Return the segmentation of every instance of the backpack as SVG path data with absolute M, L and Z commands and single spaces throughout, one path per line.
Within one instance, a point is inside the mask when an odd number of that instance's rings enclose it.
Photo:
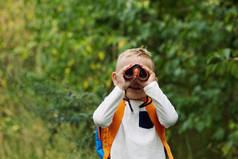
M 95 137 L 96 147 L 97 152 L 101 158 L 102 159 L 110 159 L 110 153 L 112 144 L 118 131 L 124 114 L 125 106 L 125 100 L 122 100 L 117 109 L 113 117 L 112 123 L 111 123 L 109 127 L 105 128 L 99 127 L 96 128 L 96 133 Z M 166 153 L 168 157 L 168 159 L 173 159 L 173 157 L 169 146 L 166 140 L 165 131 L 165 127 L 162 125 L 160 123 L 157 117 L 156 110 L 156 109 L 152 102 L 150 102 L 150 104 L 145 107 L 147 112 L 148 112 L 150 118 L 155 127 L 156 131 L 162 142 L 166 151 Z

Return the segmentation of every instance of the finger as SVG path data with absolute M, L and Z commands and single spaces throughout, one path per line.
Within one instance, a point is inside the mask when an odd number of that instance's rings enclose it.
M 141 65 L 141 66 L 143 69 L 151 74 L 154 73 L 151 69 L 144 65 Z
M 130 64 L 129 64 L 125 66 L 120 69 L 119 73 L 122 74 L 132 65 Z
M 158 78 L 156 76 L 155 78 L 158 83 Z
M 157 81 L 158 83 L 158 80 L 155 73 L 149 68 L 146 66 L 142 65 L 142 68 L 146 70 L 146 72 L 147 70 L 149 74 L 149 78 L 148 81 Z

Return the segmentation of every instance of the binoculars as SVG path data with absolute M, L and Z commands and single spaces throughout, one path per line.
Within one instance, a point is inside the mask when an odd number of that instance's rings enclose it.
M 129 80 L 133 79 L 134 76 L 138 76 L 137 77 L 140 81 L 144 81 L 148 80 L 149 76 L 150 76 L 148 71 L 147 71 L 140 66 L 142 65 L 136 64 L 132 65 L 131 65 L 124 71 L 124 75 L 123 76 L 125 80 Z

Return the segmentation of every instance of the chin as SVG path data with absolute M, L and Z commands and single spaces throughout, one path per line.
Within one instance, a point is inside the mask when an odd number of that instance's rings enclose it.
M 147 95 L 143 92 L 135 92 L 128 90 L 127 89 L 126 96 L 127 97 L 132 100 L 144 100 L 146 96 Z

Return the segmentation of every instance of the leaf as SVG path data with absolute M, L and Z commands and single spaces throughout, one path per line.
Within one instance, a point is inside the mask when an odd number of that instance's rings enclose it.
M 224 57 L 228 60 L 229 59 L 231 54 L 231 50 L 228 48 L 224 49 L 222 52 Z
M 127 42 L 128 41 L 124 39 L 124 40 L 119 41 L 118 45 L 119 49 L 123 48 Z
M 225 132 L 223 128 L 219 128 L 215 131 L 217 132 L 214 132 L 213 138 L 217 140 L 221 140 L 224 136 Z
M 211 53 L 208 57 L 207 60 L 207 64 L 214 64 L 218 63 L 222 61 L 221 59 L 221 55 L 217 52 L 213 52 L 215 53 Z
M 100 59 L 101 61 L 104 60 L 105 55 L 104 52 L 100 51 L 102 52 L 98 52 L 99 61 Z
M 235 61 L 232 65 L 231 69 L 231 73 L 234 77 L 238 79 L 238 62 L 235 63 Z

